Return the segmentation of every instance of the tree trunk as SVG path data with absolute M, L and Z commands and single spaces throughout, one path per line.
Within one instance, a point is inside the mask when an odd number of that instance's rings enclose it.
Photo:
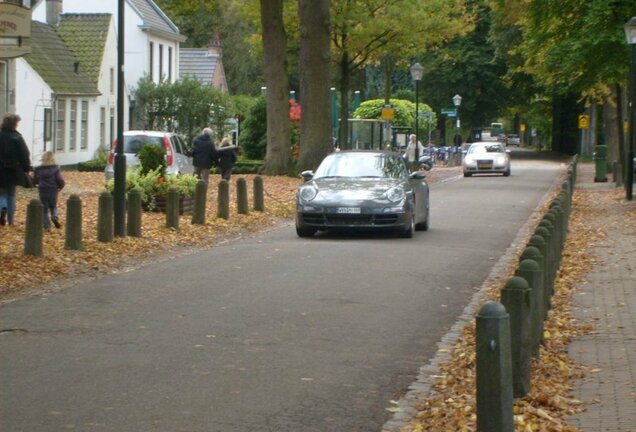
M 298 170 L 315 169 L 323 158 L 334 149 L 331 137 L 330 93 L 330 0 L 298 0 L 300 23 L 300 98 L 302 110 L 300 128 L 300 155 L 297 166 Z
M 611 94 L 605 97 L 603 107 L 603 125 L 604 141 L 608 148 L 607 153 L 607 159 L 610 164 L 614 161 L 619 161 L 624 168 L 625 158 L 625 149 L 623 144 L 624 138 L 622 117 L 621 113 L 622 97 L 622 88 L 618 85 L 610 85 Z
M 283 0 L 260 0 L 262 33 L 264 50 L 264 72 L 267 89 L 267 146 L 264 170 L 266 174 L 274 175 L 287 174 L 291 154 L 291 139 L 289 115 L 288 84 L 286 65 L 286 58 L 287 52 L 286 37 L 283 20 Z
M 339 83 L 340 87 L 339 89 L 341 98 L 339 137 L 339 145 L 342 150 L 348 148 L 348 138 L 349 130 L 348 132 L 349 104 L 349 97 L 348 97 L 350 81 L 350 76 L 348 52 L 344 51 L 342 54 L 340 61 L 340 70 L 341 78 Z
M 395 64 L 395 57 L 392 55 L 388 55 L 383 58 L 383 62 L 384 68 L 383 67 L 384 81 L 384 97 L 386 105 L 390 104 L 390 99 L 392 95 L 392 77 Z

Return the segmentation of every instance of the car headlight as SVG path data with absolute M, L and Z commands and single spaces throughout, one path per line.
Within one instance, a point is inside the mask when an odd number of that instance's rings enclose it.
M 504 156 L 498 156 L 496 160 L 496 164 L 499 165 L 505 165 L 506 161 L 506 157 Z
M 307 202 L 313 200 L 316 196 L 318 192 L 316 188 L 312 186 L 301 187 L 299 194 L 301 201 L 305 201 Z
M 398 202 L 404 199 L 405 197 L 405 193 L 403 188 L 401 187 L 394 187 L 387 191 L 386 195 L 388 200 L 392 202 Z
M 473 156 L 466 156 L 464 159 L 464 163 L 467 165 L 471 165 L 475 163 Z

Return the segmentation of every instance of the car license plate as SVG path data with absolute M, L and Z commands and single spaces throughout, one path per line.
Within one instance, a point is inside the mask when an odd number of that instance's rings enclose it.
M 492 163 L 488 162 L 484 163 L 479 163 L 478 166 L 479 169 L 492 169 Z
M 358 207 L 340 207 L 335 211 L 339 214 L 360 214 L 362 210 Z

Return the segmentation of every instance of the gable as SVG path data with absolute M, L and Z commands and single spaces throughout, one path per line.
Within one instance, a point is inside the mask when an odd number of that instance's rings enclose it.
M 186 40 L 186 38 L 179 34 L 179 30 L 171 21 L 152 0 L 127 0 L 139 13 L 143 21 L 143 27 L 147 30 L 155 33 L 181 42 Z
M 215 72 L 220 62 L 220 56 L 217 54 L 210 54 L 207 48 L 181 48 L 179 52 L 179 74 L 181 79 L 187 76 L 194 78 L 202 84 L 212 86 Z
M 32 31 L 31 38 L 32 52 L 24 58 L 30 65 L 55 93 L 62 95 L 100 95 L 96 85 L 84 72 L 79 58 L 73 54 L 53 27 L 32 20 Z
M 82 70 L 94 83 L 98 83 L 101 65 L 103 58 L 111 20 L 111 14 L 61 14 L 60 24 L 58 28 L 58 33 L 66 45 L 79 60 Z

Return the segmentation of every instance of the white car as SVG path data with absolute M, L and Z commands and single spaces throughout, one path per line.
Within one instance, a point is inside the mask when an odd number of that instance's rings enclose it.
M 138 163 L 137 154 L 143 145 L 154 145 L 163 146 L 166 151 L 166 174 L 170 175 L 189 174 L 194 174 L 194 168 L 192 164 L 192 159 L 186 155 L 189 148 L 183 138 L 179 135 L 171 132 L 153 131 L 126 131 L 124 134 L 124 153 L 126 157 L 127 169 L 134 169 Z M 109 154 L 105 174 L 107 180 L 114 177 L 114 158 L 117 151 L 118 144 L 115 140 Z
M 509 176 L 511 172 L 510 165 L 510 150 L 506 149 L 503 143 L 495 142 L 475 142 L 469 147 L 463 160 L 463 173 L 465 177 L 469 177 L 475 174 L 501 173 L 505 176 Z

